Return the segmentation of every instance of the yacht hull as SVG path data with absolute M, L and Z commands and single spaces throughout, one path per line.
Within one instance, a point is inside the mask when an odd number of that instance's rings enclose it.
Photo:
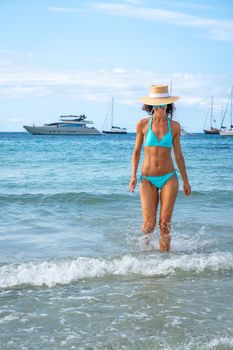
M 214 134 L 215 135 L 220 133 L 221 132 L 217 129 L 207 130 L 205 129 L 203 130 L 205 134 L 211 134 L 209 135 Z
M 102 135 L 102 133 L 95 128 L 94 127 L 88 128 L 90 127 L 81 127 L 77 128 L 71 127 L 63 127 L 55 126 L 57 127 L 47 126 L 23 126 L 27 131 L 33 135 L 57 135 L 55 136 L 64 135 L 73 135 L 77 136 L 90 135 L 96 136 L 97 135 Z
M 226 131 L 220 131 L 220 135 L 223 136 L 233 136 L 233 130 L 230 130 Z
M 101 131 L 105 134 L 127 134 L 127 131 Z

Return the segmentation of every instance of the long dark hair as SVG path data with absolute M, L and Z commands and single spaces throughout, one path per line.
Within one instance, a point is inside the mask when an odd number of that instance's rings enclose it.
M 175 107 L 174 104 L 168 104 L 166 109 L 166 113 L 172 120 L 175 111 Z M 152 115 L 153 113 L 153 106 L 145 104 L 142 106 L 142 110 L 143 110 Z

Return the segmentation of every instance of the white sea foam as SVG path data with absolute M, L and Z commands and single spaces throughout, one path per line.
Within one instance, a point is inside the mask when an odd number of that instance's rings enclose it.
M 207 344 L 206 349 L 216 349 L 217 346 L 222 346 L 226 349 L 232 349 L 233 347 L 233 338 L 231 337 L 218 337 L 213 339 Z
M 178 344 L 173 345 L 167 344 L 166 339 L 160 338 L 160 343 L 156 348 L 155 344 L 152 348 L 151 345 L 154 339 L 156 345 L 159 341 L 159 337 L 157 336 L 150 335 L 148 343 L 148 337 L 140 337 L 139 340 L 139 347 L 134 347 L 136 348 L 151 348 L 155 349 L 160 348 L 164 350 L 202 350 L 233 349 L 233 337 L 222 337 L 224 336 L 214 337 L 212 340 L 208 341 L 202 337 L 194 338 L 190 341 L 185 341 Z M 97 346 L 93 347 L 93 349 L 102 349 L 104 345 L 98 344 Z M 128 337 L 125 333 L 121 333 L 121 338 Z M 79 350 L 84 350 L 84 347 L 80 347 Z M 114 327 L 113 330 L 117 330 Z M 144 345 L 141 347 L 140 346 L 140 345 Z M 208 336 L 205 337 L 208 338 Z
M 186 253 L 193 252 L 200 253 L 205 250 L 216 244 L 217 240 L 214 238 L 206 236 L 206 225 L 203 225 L 198 231 L 193 233 L 192 231 L 184 233 L 180 233 L 178 228 L 172 230 L 171 252 L 182 252 Z M 157 227 L 154 233 L 149 236 L 149 244 L 145 246 L 145 237 L 142 235 L 136 235 L 131 232 L 127 233 L 126 239 L 127 243 L 131 246 L 139 247 L 141 251 L 159 251 L 159 243 L 160 235 Z
M 232 349 L 233 347 L 233 339 L 232 337 L 224 336 L 221 336 L 217 337 L 213 337 L 213 339 L 209 341 L 204 341 L 196 340 L 195 338 L 188 343 L 184 343 L 179 345 L 175 347 L 171 346 L 165 346 L 164 350 L 184 350 L 182 349 L 191 350 L 207 350 L 228 349 Z
M 207 271 L 213 272 L 218 271 L 233 270 L 233 253 L 216 252 L 211 254 L 197 254 L 176 256 L 172 254 L 151 254 L 147 256 L 140 256 L 136 257 L 131 255 L 125 255 L 116 259 L 99 258 L 79 257 L 75 259 L 63 260 L 55 260 L 40 262 L 30 262 L 26 263 L 5 265 L 0 267 L 0 288 L 12 287 L 26 284 L 30 285 L 39 286 L 45 285 L 51 287 L 57 284 L 66 284 L 88 278 L 98 278 L 106 276 L 118 275 L 123 276 L 128 276 L 136 274 L 143 276 L 164 276 L 181 272 L 184 273 L 192 272 L 198 274 Z

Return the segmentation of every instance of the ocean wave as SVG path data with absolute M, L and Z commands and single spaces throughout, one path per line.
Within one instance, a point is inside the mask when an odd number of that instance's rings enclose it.
M 132 201 L 132 199 L 137 197 L 135 195 L 126 190 L 127 191 L 104 193 L 78 192 L 62 192 L 50 194 L 36 193 L 10 194 L 0 194 L 0 205 L 13 204 L 45 204 L 61 203 L 80 204 L 95 204 L 112 202 L 123 201 Z M 233 190 L 215 190 L 214 193 L 211 189 L 210 191 L 192 191 L 192 198 L 205 199 L 207 195 L 209 198 L 219 199 L 226 200 L 232 200 L 233 194 Z M 180 194 L 183 192 L 180 190 Z
M 161 254 L 139 257 L 131 255 L 126 255 L 116 258 L 101 258 L 79 257 L 75 259 L 59 260 L 54 260 L 39 262 L 28 262 L 17 264 L 11 264 L 0 266 L 0 288 L 4 288 L 15 287 L 24 285 L 53 287 L 58 284 L 65 285 L 85 279 L 101 278 L 111 276 L 126 276 L 139 275 L 144 277 L 153 276 L 166 276 L 181 273 L 187 273 L 191 272 L 198 274 L 205 272 L 210 272 L 229 271 L 233 270 L 233 253 L 216 252 L 211 254 L 199 254 L 175 256 L 171 254 L 167 257 Z
M 76 204 L 74 203 L 83 204 L 95 204 L 115 201 L 119 200 L 123 200 L 129 197 L 130 193 L 122 194 L 112 194 L 114 193 L 106 194 L 96 194 L 85 192 L 59 192 L 61 193 L 47 194 L 43 194 L 39 193 L 33 194 L 4 194 L 0 195 L 0 204 L 8 204 L 12 203 L 16 204 L 30 204 L 34 203 L 39 204 L 66 203 L 70 203 Z

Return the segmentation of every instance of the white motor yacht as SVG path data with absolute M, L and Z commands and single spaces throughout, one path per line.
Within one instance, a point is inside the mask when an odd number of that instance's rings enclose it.
M 60 116 L 60 121 L 57 122 L 44 124 L 43 126 L 34 126 L 36 125 L 28 126 L 23 126 L 27 131 L 34 135 L 81 135 L 102 135 L 102 133 L 93 126 L 86 126 L 94 123 L 85 119 L 88 118 L 83 114 L 78 116 L 70 115 Z

